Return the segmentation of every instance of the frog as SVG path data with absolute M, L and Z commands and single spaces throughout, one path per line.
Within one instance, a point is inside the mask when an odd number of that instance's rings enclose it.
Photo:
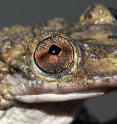
M 78 22 L 74 25 L 70 24 L 63 18 L 57 18 L 40 23 L 33 26 L 27 26 L 17 25 L 1 29 L 0 34 L 0 109 L 2 110 L 6 109 L 12 113 L 12 106 L 17 106 L 18 103 L 25 104 L 23 109 L 21 108 L 22 113 L 26 113 L 27 106 L 29 106 L 28 111 L 30 113 L 31 108 L 33 104 L 36 106 L 44 108 L 43 113 L 48 105 L 51 109 L 51 112 L 49 113 L 43 114 L 44 118 L 54 115 L 60 114 L 61 121 L 55 122 L 53 120 L 49 121 L 45 121 L 41 118 L 42 121 L 36 119 L 41 119 L 36 116 L 40 116 L 39 112 L 43 110 L 39 109 L 35 110 L 32 110 L 38 113 L 36 115 L 35 124 L 40 121 L 40 124 L 51 123 L 65 124 L 71 123 L 73 119 L 72 116 L 75 116 L 79 109 L 78 104 L 79 106 L 80 101 L 93 97 L 102 95 L 111 91 L 116 90 L 117 84 L 117 34 L 116 36 L 117 23 L 115 18 L 107 7 L 99 4 L 94 4 L 89 7 L 80 17 Z M 67 116 L 68 118 L 63 119 L 63 113 L 57 109 L 58 105 L 64 112 L 68 112 Z M 9 121 L 3 122 L 1 118 L 1 123 L 5 123 L 10 124 L 14 123 L 12 119 L 8 122 Z M 34 124 L 34 120 L 29 119 L 27 123 Z M 21 121 L 16 123 L 22 124 L 26 123 Z M 70 107 L 67 107 L 68 111 L 66 109 L 66 104 Z M 28 114 L 27 114 L 30 119 L 30 114 Z M 4 114 L 2 118 L 6 117 Z M 18 114 L 15 115 L 15 119 Z M 58 119 L 53 118 L 57 121 Z M 10 114 L 5 114 L 8 116 Z M 52 112 L 55 114 L 50 113 Z

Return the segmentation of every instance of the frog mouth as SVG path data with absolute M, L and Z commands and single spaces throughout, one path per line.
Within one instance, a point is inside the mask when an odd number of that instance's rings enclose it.
M 72 91 L 62 92 L 63 91 L 59 92 L 53 92 L 55 91 L 51 92 L 53 91 L 47 92 L 30 93 L 32 92 L 28 93 L 30 92 L 23 94 L 18 94 L 18 93 L 13 95 L 16 100 L 23 102 L 30 103 L 34 103 L 49 102 L 61 102 L 75 100 L 82 100 L 98 96 L 103 95 L 106 93 L 117 90 L 117 88 L 113 86 L 114 87 L 95 87 L 87 89 L 79 90 L 80 91 L 76 90 L 71 89 L 73 90 Z
M 23 102 L 32 103 L 49 102 L 60 102 L 72 100 L 78 100 L 85 99 L 93 97 L 102 95 L 106 92 L 116 90 L 117 86 L 115 79 L 114 80 L 114 81 L 107 84 L 107 82 L 103 82 L 102 80 L 99 82 L 94 84 L 94 85 L 87 87 L 83 86 L 82 89 L 80 86 L 79 88 L 75 86 L 71 88 L 71 85 L 65 89 L 58 88 L 58 89 L 53 87 L 56 86 L 52 83 L 48 84 L 49 88 L 47 87 L 45 88 L 41 81 L 38 82 L 38 86 L 36 82 L 36 86 L 35 84 L 35 80 L 33 83 L 32 81 L 27 84 L 22 84 L 18 86 L 13 86 L 9 92 L 13 97 L 14 98 L 19 101 Z
M 82 92 L 78 92 L 64 93 L 45 93 L 33 95 L 16 95 L 15 98 L 16 99 L 19 101 L 29 103 L 33 103 L 48 102 L 60 102 L 74 100 L 81 100 L 94 97 L 97 96 L 103 95 L 105 93 L 102 91 L 86 91 L 88 92 L 84 91 L 80 91 Z
M 64 92 L 48 92 L 32 93 L 32 95 L 30 91 L 30 93 L 22 94 L 18 94 L 18 93 L 13 95 L 14 98 L 19 101 L 29 103 L 34 103 L 49 102 L 61 102 L 75 100 L 82 100 L 98 96 L 102 95 L 108 92 L 110 92 L 116 90 L 116 87 L 109 87 L 111 88 L 105 87 L 94 87 L 94 88 L 79 90 L 80 91 L 75 90 Z

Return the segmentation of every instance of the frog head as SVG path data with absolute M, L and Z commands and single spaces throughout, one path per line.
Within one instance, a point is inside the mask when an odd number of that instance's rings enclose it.
M 18 85 L 14 85 L 10 86 L 9 91 L 15 99 L 24 102 L 34 103 L 45 102 L 54 102 L 71 100 L 78 99 L 83 99 L 103 94 L 108 91 L 113 90 L 117 87 L 117 54 L 116 23 L 112 23 L 114 17 L 110 13 L 110 11 L 106 8 L 100 5 L 95 6 L 93 9 L 88 9 L 85 14 L 81 16 L 80 27 L 77 31 L 75 28 L 69 28 L 69 31 L 59 29 L 55 30 L 51 28 L 43 28 L 39 29 L 38 33 L 32 38 L 28 44 L 28 48 L 26 52 L 26 56 L 27 60 L 26 64 L 31 72 L 35 76 L 31 79 L 28 79 L 22 76 L 17 77 Z M 108 16 L 102 16 L 106 21 L 105 17 L 110 17 L 108 22 L 104 21 L 100 21 L 100 15 L 98 19 L 97 17 L 98 24 L 92 22 L 96 22 L 96 20 L 94 21 L 95 16 L 87 20 L 87 18 L 84 20 L 86 13 L 97 13 L 97 9 L 103 10 L 105 15 L 106 12 Z M 93 12 L 90 11 L 93 10 Z

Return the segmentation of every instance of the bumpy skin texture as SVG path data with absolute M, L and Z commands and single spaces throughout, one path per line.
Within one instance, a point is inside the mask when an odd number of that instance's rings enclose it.
M 97 95 L 103 91 L 104 92 L 113 88 L 117 87 L 117 36 L 116 32 L 117 28 L 117 24 L 115 19 L 107 8 L 101 5 L 93 5 L 81 16 L 78 25 L 72 26 L 64 19 L 60 18 L 47 21 L 33 27 L 26 26 L 28 27 L 18 25 L 7 28 L 3 28 L 0 33 L 0 108 L 4 108 L 14 104 L 18 101 L 29 103 L 50 102 L 54 102 L 71 100 L 76 99 L 82 99 L 87 98 L 92 96 L 86 94 L 96 92 L 98 93 L 94 95 Z M 78 96 L 73 94 L 75 93 L 82 93 Z M 83 92 L 87 96 L 82 96 Z

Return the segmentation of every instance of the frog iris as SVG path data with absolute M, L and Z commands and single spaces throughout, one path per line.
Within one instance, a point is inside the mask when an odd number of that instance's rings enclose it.
M 71 68 L 73 61 L 73 53 L 74 55 L 73 47 L 70 41 L 67 39 L 61 36 L 52 36 L 44 39 L 40 42 L 39 43 L 36 48 L 34 54 L 34 60 L 39 69 L 43 72 L 49 74 L 56 74 L 60 73 L 65 72 Z

